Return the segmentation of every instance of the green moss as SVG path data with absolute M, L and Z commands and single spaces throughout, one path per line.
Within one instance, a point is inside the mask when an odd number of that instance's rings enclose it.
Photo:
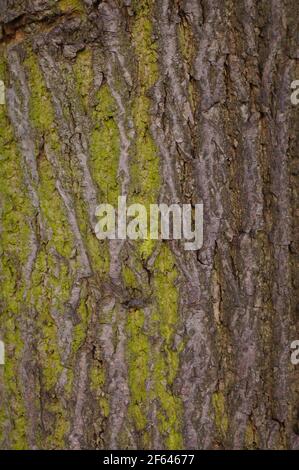
M 97 104 L 93 114 L 94 128 L 90 140 L 91 167 L 93 177 L 98 187 L 102 202 L 109 203 L 117 207 L 119 193 L 118 174 L 118 169 L 120 150 L 120 140 L 118 127 L 115 119 L 117 107 L 108 85 L 104 84 L 100 89 L 97 95 Z
M 133 7 L 135 11 L 135 19 L 132 33 L 138 67 L 137 72 L 137 84 L 138 82 L 137 95 L 133 101 L 132 112 L 136 131 L 135 150 L 131 160 L 130 167 L 131 182 L 130 189 L 130 196 L 131 202 L 136 202 L 143 203 L 147 208 L 157 200 L 161 183 L 160 172 L 160 162 L 155 143 L 151 134 L 150 127 L 151 122 L 150 113 L 150 100 L 148 96 L 151 89 L 156 82 L 158 77 L 157 47 L 153 37 L 151 18 L 151 14 L 154 3 L 152 0 L 141 0 L 143 1 L 133 2 Z M 145 240 L 138 243 L 138 248 L 141 258 L 145 260 L 151 255 L 157 242 L 150 240 Z
M 56 187 L 51 165 L 45 156 L 40 162 L 39 168 L 40 182 L 38 190 L 39 197 L 42 214 L 46 220 L 51 232 L 51 243 L 55 249 L 59 254 L 67 259 L 69 259 L 74 248 L 74 242 L 73 235 L 69 226 L 62 201 Z M 49 194 L 51 194 L 51 198 L 49 198 Z
M 131 398 L 129 408 L 129 415 L 133 420 L 136 428 L 141 435 L 141 439 L 144 440 L 145 436 L 147 435 L 146 430 L 148 406 L 148 400 L 146 386 L 149 373 L 149 341 L 144 331 L 144 322 L 145 320 L 143 311 L 135 310 L 137 311 L 130 311 L 127 321 L 128 345 L 128 351 L 127 351 L 129 367 L 129 383 Z
M 69 225 L 64 204 L 56 187 L 55 179 L 56 175 L 54 170 L 45 153 L 35 155 L 38 159 L 39 180 L 38 191 L 39 198 L 42 215 L 48 225 L 50 236 L 49 242 L 59 255 L 69 259 L 74 248 L 74 240 L 71 228 Z M 59 160 L 61 150 L 54 119 L 54 113 L 49 93 L 46 88 L 42 74 L 35 56 L 32 54 L 27 57 L 25 64 L 27 70 L 30 88 L 30 115 L 33 126 L 37 133 L 42 133 L 45 143 L 49 145 L 52 151 L 56 153 L 56 158 Z M 60 287 L 64 288 L 64 284 Z
M 37 353 L 42 372 L 42 391 L 51 392 L 52 399 L 47 401 L 46 408 L 52 418 L 52 431 L 43 444 L 50 448 L 64 448 L 64 436 L 69 427 L 68 413 L 60 397 L 56 397 L 56 386 L 64 369 L 58 344 L 57 333 L 57 326 L 53 317 L 54 312 L 58 315 L 63 315 L 72 287 L 72 274 L 69 260 L 75 247 L 75 243 L 72 230 L 69 224 L 64 203 L 56 187 L 56 172 L 46 154 L 38 150 L 41 136 L 46 147 L 50 147 L 57 162 L 61 162 L 62 158 L 58 135 L 55 122 L 55 116 L 49 93 L 47 89 L 36 56 L 29 50 L 25 61 L 30 89 L 30 115 L 31 123 L 36 134 L 36 156 L 38 164 L 39 181 L 37 187 L 42 219 L 45 225 L 48 239 L 47 244 L 43 245 L 37 256 L 31 279 L 31 288 L 28 294 L 28 302 L 37 313 L 37 327 L 40 334 L 37 343 Z
M 90 370 L 90 389 L 94 392 L 96 396 L 103 414 L 107 418 L 109 415 L 109 403 L 107 397 L 103 396 L 104 394 L 103 390 L 105 385 L 106 377 L 105 371 L 102 364 L 97 363 L 92 366 Z
M 33 53 L 31 49 L 28 49 L 26 53 L 27 55 L 24 64 L 27 71 L 29 87 L 30 87 L 30 109 L 29 111 L 30 121 L 38 136 L 47 136 L 47 142 L 51 147 L 54 152 L 60 154 L 61 152 L 60 140 L 57 132 L 57 128 L 55 124 L 55 117 L 50 94 L 46 87 L 43 75 L 38 62 L 37 56 Z
M 183 441 L 181 432 L 182 414 L 182 404 L 180 399 L 173 394 L 172 389 L 173 383 L 178 371 L 180 347 L 175 348 L 173 343 L 177 325 L 179 320 L 178 315 L 178 292 L 175 284 L 178 274 L 176 269 L 174 256 L 166 244 L 162 244 L 160 252 L 155 262 L 154 269 L 154 283 L 157 306 L 151 317 L 151 324 L 152 334 L 157 334 L 162 340 L 160 350 L 154 352 L 154 369 L 153 376 L 154 384 L 153 397 L 159 401 L 158 422 L 160 431 L 165 440 L 167 448 L 172 449 L 178 449 L 183 448 Z
M 40 333 L 40 337 L 37 343 L 37 349 L 39 358 L 42 368 L 43 386 L 46 391 L 52 390 L 55 386 L 63 370 L 61 363 L 60 352 L 57 343 L 57 328 L 54 320 L 51 315 L 52 308 L 60 310 L 59 314 L 63 314 L 64 305 L 69 296 L 70 284 L 66 277 L 66 270 L 65 266 L 61 265 L 57 258 L 50 254 L 44 249 L 39 252 L 36 261 L 32 276 L 32 286 L 28 296 L 28 300 L 34 307 L 38 313 L 37 323 Z M 58 274 L 54 275 L 55 269 Z
M 28 302 L 35 309 L 38 314 L 36 322 L 36 326 L 39 333 L 37 340 L 37 351 L 38 359 L 42 372 L 41 376 L 42 390 L 49 393 L 49 400 L 45 403 L 45 408 L 52 418 L 52 429 L 50 434 L 41 445 L 45 448 L 61 449 L 65 447 L 64 436 L 69 427 L 68 414 L 66 409 L 61 401 L 61 397 L 56 395 L 56 386 L 64 369 L 61 359 L 61 352 L 58 345 L 57 338 L 57 327 L 55 321 L 52 316 L 52 311 L 55 310 L 60 315 L 64 314 L 65 304 L 69 297 L 71 285 L 67 267 L 61 259 L 59 260 L 52 254 L 43 249 L 38 254 L 34 269 L 32 275 L 30 292 L 28 294 Z M 69 394 L 69 383 L 67 393 Z
M 143 1 L 134 2 L 135 16 L 135 20 L 132 33 L 138 61 L 138 77 L 140 81 L 139 85 L 140 85 L 144 92 L 150 89 L 155 83 L 158 77 L 157 46 L 157 45 L 153 38 L 153 31 L 151 19 L 151 14 L 154 3 L 154 0 L 141 0 Z
M 101 397 L 99 400 L 100 410 L 101 408 L 104 417 L 107 418 L 108 418 L 110 412 L 110 408 L 108 399 L 105 397 Z
M 41 443 L 42 448 L 46 449 L 61 450 L 65 449 L 66 446 L 65 441 L 65 437 L 68 433 L 70 429 L 70 421 L 66 418 L 66 414 L 62 408 L 58 400 L 54 400 L 49 404 L 47 406 L 47 410 L 54 418 L 53 432 L 49 435 L 47 437 L 44 442 Z
M 134 101 L 133 114 L 136 131 L 136 153 L 131 165 L 131 190 L 133 197 L 137 201 L 144 201 L 148 205 L 156 202 L 161 182 L 160 173 L 160 164 L 155 144 L 149 129 L 150 123 L 149 111 L 150 107 L 150 102 L 148 98 L 144 96 L 140 96 Z
M 73 333 L 72 350 L 75 355 L 83 344 L 86 338 L 88 324 L 91 316 L 91 311 L 87 302 L 87 300 L 84 296 L 80 301 L 79 308 L 78 306 L 77 312 L 80 317 L 80 323 L 75 326 L 73 330 Z
M 84 108 L 87 113 L 89 106 L 89 95 L 92 87 L 93 81 L 92 55 L 91 50 L 86 49 L 77 54 L 75 63 L 73 67 L 78 92 L 82 99 Z
M 158 78 L 157 48 L 153 36 L 151 18 L 151 14 L 154 2 L 146 0 L 132 3 L 135 11 L 135 20 L 132 33 L 135 47 L 136 56 L 138 67 L 137 72 L 138 84 L 137 95 L 133 102 L 132 113 L 136 131 L 135 150 L 130 167 L 131 180 L 130 193 L 130 199 L 134 202 L 144 203 L 149 209 L 149 205 L 155 203 L 157 199 L 161 183 L 160 172 L 160 164 L 155 143 L 152 137 L 150 129 L 150 101 L 148 94 Z M 157 242 L 150 240 L 144 240 L 139 243 L 138 247 L 141 258 L 145 260 L 151 255 Z
M 225 408 L 225 399 L 223 393 L 219 391 L 220 392 L 215 392 L 212 397 L 212 402 L 214 410 L 215 416 L 215 421 L 216 427 L 218 431 L 221 435 L 223 438 L 226 434 L 228 429 L 228 419 L 227 414 Z
M 142 311 L 129 312 L 127 327 L 128 331 L 128 351 L 129 379 L 131 395 L 130 415 L 133 419 L 136 429 L 142 436 L 144 446 L 150 446 L 151 438 L 147 430 L 147 414 L 150 401 L 155 399 L 158 404 L 157 418 L 159 430 L 165 442 L 165 446 L 170 449 L 179 449 L 183 447 L 181 430 L 182 414 L 182 405 L 180 399 L 173 394 L 172 388 L 179 366 L 179 350 L 174 348 L 174 337 L 178 320 L 178 294 L 175 285 L 177 274 L 173 255 L 167 246 L 163 244 L 153 269 L 153 296 L 155 303 L 148 325 L 144 325 L 144 315 Z M 157 49 L 153 37 L 151 18 L 154 1 L 143 1 L 133 2 L 135 18 L 132 34 L 133 36 L 138 67 L 137 74 L 137 93 L 133 101 L 132 112 L 136 132 L 135 149 L 130 162 L 130 172 L 131 178 L 129 198 L 131 202 L 143 203 L 148 209 L 150 204 L 156 203 L 161 185 L 159 156 L 150 130 L 151 122 L 150 112 L 151 105 L 149 94 L 158 77 Z M 142 264 L 151 256 L 157 244 L 155 240 L 145 240 L 138 243 L 136 258 Z M 136 286 L 134 276 L 130 270 L 124 268 L 123 273 L 125 285 Z M 151 345 L 149 334 L 153 337 L 161 338 L 161 345 L 159 349 Z M 147 383 L 152 384 L 152 389 L 147 393 Z M 149 366 L 150 358 L 154 363 Z
M 109 249 L 107 241 L 103 240 L 99 241 L 96 239 L 95 234 L 88 231 L 86 240 L 88 249 L 92 263 L 93 268 L 99 275 L 104 276 L 109 272 L 110 260 L 110 256 Z
M 123 265 L 122 270 L 122 274 L 124 283 L 127 288 L 136 289 L 137 289 L 139 285 L 137 281 L 136 277 L 134 273 L 127 265 Z
M 58 5 L 59 9 L 63 12 L 67 12 L 74 11 L 83 12 L 84 10 L 84 8 L 81 0 L 59 0 Z
M 43 133 L 50 131 L 53 127 L 54 115 L 52 106 L 48 91 L 46 89 L 41 71 L 37 59 L 29 49 L 24 63 L 29 75 L 29 81 L 31 97 L 30 114 L 30 120 L 34 127 Z
M 149 299 L 152 293 L 151 285 L 148 282 L 148 274 L 144 272 L 139 253 L 136 252 L 131 254 L 130 261 L 130 267 L 124 263 L 122 267 L 122 272 L 123 282 L 126 289 L 127 295 L 133 298 L 142 296 L 143 299 Z
M 26 431 L 27 419 L 25 410 L 23 394 L 24 392 L 22 385 L 19 381 L 18 376 L 18 365 L 22 358 L 23 348 L 23 343 L 20 332 L 17 326 L 15 318 L 3 320 L 2 327 L 5 333 L 6 355 L 6 360 L 4 370 L 4 377 L 5 389 L 9 403 L 7 409 L 3 409 L 3 416 L 11 421 L 11 430 L 9 435 L 10 447 L 14 450 L 24 450 L 28 447 Z M 3 426 L 5 422 L 4 420 L 0 425 Z
M 70 399 L 72 395 L 73 386 L 74 380 L 74 372 L 73 370 L 69 368 L 67 371 L 67 381 L 65 386 L 65 390 L 67 398 L 68 399 Z
M 97 93 L 94 112 L 89 112 L 89 96 L 93 81 L 92 64 L 92 53 L 88 48 L 77 55 L 76 61 L 73 67 L 74 76 L 70 76 L 69 69 L 62 67 L 62 73 L 71 90 L 77 87 L 77 91 L 83 102 L 83 107 L 93 120 L 93 131 L 90 136 L 90 157 L 89 164 L 92 176 L 98 187 L 98 200 L 101 201 L 109 191 L 107 188 L 113 187 L 114 201 L 117 193 L 117 170 L 119 154 L 119 147 L 118 130 L 113 118 L 116 111 L 116 107 L 109 90 L 106 86 Z M 89 209 L 85 201 L 83 176 L 81 166 L 76 158 L 64 156 L 61 160 L 62 165 L 69 181 L 70 181 L 77 221 L 93 273 L 100 277 L 106 276 L 109 271 L 109 247 L 107 241 L 100 241 L 95 237 L 94 227 L 90 226 Z M 114 168 L 110 168 L 110 158 L 112 154 Z M 105 174 L 111 170 L 109 180 L 106 181 Z M 103 192 L 99 189 L 103 183 Z M 66 115 L 65 119 L 73 119 Z M 102 136 L 106 141 L 102 141 Z
M 90 376 L 91 390 L 97 390 L 98 387 L 103 387 L 105 382 L 105 373 L 104 368 L 96 366 L 98 367 L 93 367 L 90 372 Z
M 90 163 L 92 177 L 98 187 L 99 202 L 112 204 L 117 207 L 119 194 L 118 169 L 120 150 L 120 140 L 118 128 L 116 120 L 117 107 L 108 85 L 104 84 L 97 93 L 95 109 L 92 114 L 93 124 L 93 130 L 90 136 Z M 80 198 L 80 194 L 78 194 L 78 203 L 76 206 L 81 230 L 85 235 L 86 242 L 93 270 L 101 277 L 106 275 L 109 271 L 110 258 L 107 240 L 99 241 L 88 226 Z
M 68 222 L 64 204 L 56 188 L 55 180 L 56 174 L 51 164 L 44 153 L 38 155 L 38 150 L 37 155 L 39 166 L 39 175 L 40 179 L 38 189 L 40 203 L 42 214 L 46 221 L 51 232 L 51 243 L 53 247 L 59 254 L 67 259 L 69 258 L 74 247 L 74 240 L 72 232 Z M 38 64 L 37 58 L 30 52 L 25 62 L 27 70 L 30 88 L 30 116 L 32 124 L 38 135 L 42 134 L 45 142 L 49 145 L 59 161 L 61 160 L 61 149 L 54 119 L 55 117 L 49 93 L 46 88 L 42 74 Z
M 20 269 L 26 264 L 30 250 L 30 226 L 29 221 L 33 216 L 34 212 L 32 208 L 24 178 L 23 163 L 15 143 L 15 138 L 7 114 L 7 108 L 5 104 L 0 106 L 0 198 L 1 202 L 0 211 L 1 220 L 0 249 L 1 287 L 0 298 L 1 306 L 0 319 L 6 351 L 5 365 L 3 373 L 5 401 L 0 403 L 0 431 L 1 439 L 4 439 L 4 430 L 6 422 L 10 422 L 8 438 L 12 449 L 26 449 L 27 445 L 26 428 L 27 417 L 25 411 L 23 386 L 19 381 L 19 367 L 23 353 L 23 342 L 20 329 L 22 318 L 26 313 L 24 306 L 25 281 L 21 276 Z M 6 64 L 5 59 L 0 49 L 0 80 L 6 81 Z
M 99 405 L 102 414 L 106 419 L 109 415 L 110 409 L 109 405 L 109 401 L 105 395 L 104 389 L 106 380 L 106 375 L 105 370 L 103 365 L 100 361 L 94 360 L 89 372 L 90 386 L 91 391 L 93 392 Z
M 101 277 L 106 275 L 109 271 L 110 257 L 108 243 L 104 240 L 98 240 L 95 235 L 94 227 L 90 227 L 88 212 L 87 207 L 85 207 L 82 192 L 82 188 L 76 188 L 75 193 L 75 198 L 74 202 L 79 228 L 87 250 L 90 263 L 94 274 Z M 73 169 L 73 178 L 78 177 L 78 174 Z

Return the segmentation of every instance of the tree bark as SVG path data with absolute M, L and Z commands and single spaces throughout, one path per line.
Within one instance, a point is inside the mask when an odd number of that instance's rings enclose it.
M 298 325 L 299 301 L 298 108 L 291 104 L 291 82 L 299 78 L 298 20 L 299 3 L 295 0 L 0 0 L 0 78 L 5 84 L 6 102 L 0 106 L 1 275 L 0 338 L 5 345 L 5 364 L 0 367 L 0 448 L 8 449 L 299 449 L 299 371 L 290 361 L 290 343 L 299 338 Z M 204 203 L 204 246 L 196 252 L 186 251 L 181 241 L 99 241 L 95 235 L 95 208 L 101 202 L 117 205 L 118 195 L 126 195 L 129 203 Z

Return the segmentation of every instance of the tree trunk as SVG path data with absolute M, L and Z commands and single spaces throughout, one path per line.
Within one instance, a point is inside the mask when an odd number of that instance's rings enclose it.
M 0 337 L 5 346 L 5 364 L 0 367 L 0 445 L 2 449 L 276 449 L 299 448 L 299 376 L 290 359 L 290 344 L 299 338 L 298 325 L 299 300 L 298 133 L 298 108 L 291 103 L 291 82 L 299 77 L 298 21 L 299 3 L 291 0 L 0 0 L 0 77 L 5 87 L 5 104 L 0 105 L 1 274 Z M 147 206 L 156 202 L 204 204 L 204 246 L 198 251 L 185 251 L 182 241 L 97 240 L 95 209 L 99 203 L 117 204 L 119 194 Z

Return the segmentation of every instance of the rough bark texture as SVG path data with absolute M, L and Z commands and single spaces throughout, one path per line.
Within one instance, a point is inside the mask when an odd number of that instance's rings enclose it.
M 182 449 L 299 448 L 299 375 L 290 361 L 290 343 L 298 337 L 299 288 L 298 139 L 298 108 L 290 102 L 290 83 L 299 77 L 298 0 L 0 0 L 0 78 L 6 86 L 6 105 L 0 105 L 1 274 L 0 337 L 6 345 L 6 364 L 0 367 L 0 444 L 3 449 L 119 448 Z M 128 202 L 204 203 L 204 247 L 197 252 L 186 252 L 181 242 L 99 241 L 95 236 L 95 207 L 103 201 L 116 205 L 118 194 L 128 195 Z

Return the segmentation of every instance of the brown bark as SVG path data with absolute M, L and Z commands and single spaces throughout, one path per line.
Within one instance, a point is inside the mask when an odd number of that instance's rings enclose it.
M 298 249 L 298 108 L 291 104 L 291 82 L 299 78 L 298 20 L 299 6 L 296 0 L 83 0 L 0 0 L 0 77 L 6 88 L 6 104 L 0 106 L 1 274 L 0 335 L 6 350 L 5 366 L 0 366 L 0 443 L 2 449 L 108 448 L 191 449 L 299 449 L 299 376 L 290 359 L 290 343 L 298 338 Z M 156 202 L 204 203 L 204 247 L 196 252 L 185 251 L 182 242 L 164 241 L 151 244 L 129 241 L 98 242 L 94 232 L 96 205 L 101 202 L 114 203 L 120 194 L 146 205 Z

